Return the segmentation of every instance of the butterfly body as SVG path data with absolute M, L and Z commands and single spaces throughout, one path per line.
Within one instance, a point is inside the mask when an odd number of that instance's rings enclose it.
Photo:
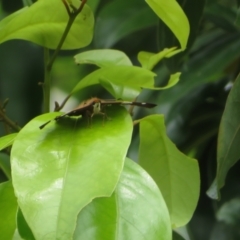
M 108 100 L 100 99 L 95 97 L 93 98 L 92 98 L 82 102 L 82 103 L 72 110 L 57 117 L 53 119 L 57 121 L 62 118 L 66 116 L 86 116 L 91 120 L 94 115 L 103 115 L 103 117 L 107 117 L 104 111 L 105 106 L 118 105 L 130 105 L 151 108 L 156 106 L 156 104 L 140 102 L 132 102 L 117 100 Z M 50 120 L 39 127 L 40 129 L 44 128 L 47 124 L 51 122 L 53 120 Z

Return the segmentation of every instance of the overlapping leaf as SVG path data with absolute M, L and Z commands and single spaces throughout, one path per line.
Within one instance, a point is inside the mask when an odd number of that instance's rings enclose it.
M 33 42 L 42 46 L 53 49 L 56 48 L 65 29 L 69 18 L 65 7 L 61 0 L 42 0 L 35 3 L 28 8 L 27 7 L 9 16 L 0 22 L 0 43 L 13 39 L 21 39 Z M 77 17 L 74 22 L 62 47 L 62 49 L 74 49 L 83 47 L 89 44 L 92 40 L 94 19 L 93 18 L 93 14 L 89 7 L 86 5 Z M 78 7 L 80 3 L 78 0 L 72 0 L 73 4 Z
M 165 24 L 169 27 L 176 37 L 180 43 L 182 49 L 184 50 L 186 47 L 190 29 L 189 23 L 187 18 L 177 1 L 173 0 L 167 0 L 169 1 L 161 0 L 146 0 L 146 1 L 152 9 Z
M 78 217 L 78 221 L 76 230 L 74 240 L 86 240 L 84 239 L 105 240 L 119 239 L 130 240 L 134 239 L 143 240 L 147 239 L 150 240 L 171 240 L 171 235 L 170 220 L 168 211 L 166 205 L 158 188 L 153 180 L 144 170 L 131 160 L 127 159 L 117 187 L 111 197 L 107 198 L 99 198 L 94 200 L 89 205 L 85 207 Z
M 177 227 L 185 225 L 191 218 L 196 207 L 199 195 L 200 185 L 200 179 L 198 165 L 197 161 L 187 156 L 180 152 L 167 136 L 163 116 L 159 115 L 152 115 L 141 120 L 140 125 L 140 142 L 139 163 L 153 178 L 159 187 L 166 203 L 170 214 L 172 226 Z
M 154 78 L 155 74 L 148 70 L 133 66 L 111 66 L 109 67 L 105 67 L 97 70 L 88 75 L 79 82 L 72 91 L 72 94 L 85 88 L 92 85 L 98 84 L 102 81 L 107 82 L 116 86 L 116 89 L 113 88 L 114 92 L 111 92 L 115 98 L 119 98 L 123 99 L 130 100 L 134 99 L 142 90 L 142 88 L 154 88 Z M 111 90 L 108 87 L 107 90 Z
M 42 115 L 34 119 L 20 131 L 13 145 L 11 158 L 13 183 L 20 207 L 24 215 L 26 221 L 37 239 L 71 239 L 75 226 L 75 222 L 79 211 L 93 199 L 97 197 L 111 195 L 118 181 L 123 165 L 128 146 L 131 140 L 132 122 L 128 114 L 124 108 L 120 107 L 117 109 L 108 109 L 107 114 L 113 120 L 105 122 L 104 127 L 102 124 L 102 118 L 94 117 L 91 127 L 87 127 L 87 119 L 65 118 L 60 121 L 51 123 L 42 130 L 39 129 L 40 124 L 60 114 L 56 113 Z
M 233 165 L 240 159 L 240 151 L 239 147 L 240 137 L 240 110 L 239 106 L 240 102 L 240 93 L 239 95 L 240 87 L 240 76 L 238 76 L 232 88 L 228 98 L 224 112 L 222 117 L 220 126 L 218 139 L 217 158 L 217 175 L 215 180 L 211 187 L 208 191 L 208 195 L 213 198 L 219 198 L 220 196 L 219 190 L 224 186 L 226 177 L 228 172 Z

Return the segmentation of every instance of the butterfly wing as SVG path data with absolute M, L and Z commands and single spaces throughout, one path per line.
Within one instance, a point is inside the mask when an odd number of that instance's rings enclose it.
M 41 129 L 42 129 L 49 123 L 54 120 L 57 121 L 62 118 L 66 116 L 79 116 L 85 114 L 88 109 L 91 112 L 93 108 L 93 106 L 96 102 L 100 102 L 100 99 L 96 98 L 92 98 L 83 102 L 78 106 L 72 110 L 68 112 L 56 117 L 53 119 L 48 121 L 39 127 Z

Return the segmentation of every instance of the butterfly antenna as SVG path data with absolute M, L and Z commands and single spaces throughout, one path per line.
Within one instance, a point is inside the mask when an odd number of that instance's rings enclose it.
M 129 105 L 143 107 L 148 108 L 152 108 L 158 105 L 155 105 L 157 104 L 142 102 L 124 102 L 120 105 Z

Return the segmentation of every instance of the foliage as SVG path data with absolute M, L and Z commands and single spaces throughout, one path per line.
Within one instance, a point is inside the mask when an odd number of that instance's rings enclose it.
M 20 43 L 31 47 L 30 51 L 42 60 L 43 65 L 36 65 L 41 74 L 29 75 L 29 84 L 21 72 L 31 72 L 29 67 L 16 71 L 19 82 L 1 81 L 1 100 L 11 96 L 10 103 L 4 102 L 0 108 L 0 116 L 3 121 L 4 130 L 0 139 L 0 166 L 1 170 L 0 203 L 4 211 L 0 221 L 5 239 L 186 239 L 238 239 L 238 228 L 239 220 L 234 211 L 239 207 L 235 184 L 239 178 L 232 178 L 230 193 L 223 188 L 228 172 L 238 159 L 239 77 L 235 82 L 227 100 L 227 83 L 234 80 L 239 71 L 235 61 L 239 54 L 239 25 L 234 4 L 227 7 L 214 1 L 210 3 L 200 0 L 179 1 L 147 0 L 110 1 L 89 0 L 80 2 L 76 0 L 39 0 L 34 3 L 25 0 L 23 8 L 5 17 L 0 23 L 0 35 L 3 75 L 8 76 L 8 59 L 16 59 L 14 66 L 21 66 L 26 47 L 18 47 L 18 51 L 23 51 L 18 58 L 12 49 Z M 83 117 L 66 117 L 53 121 L 42 130 L 38 127 L 62 113 L 49 113 L 52 94 L 52 85 L 69 92 L 65 99 L 59 98 L 55 105 L 55 111 L 61 111 L 70 97 L 84 99 L 96 96 L 133 101 L 137 98 L 159 104 L 154 110 L 135 109 L 133 125 L 129 113 L 133 112 L 131 106 L 128 113 L 122 106 L 106 106 L 107 121 L 96 115 L 90 120 Z M 39 80 L 43 90 L 43 110 L 44 114 L 40 115 L 41 97 L 30 82 L 36 84 Z M 217 172 L 215 180 L 208 193 L 217 198 L 221 189 L 222 200 L 217 204 L 205 194 L 215 176 L 215 167 Z M 11 102 L 17 102 L 20 98 L 31 111 L 28 117 L 27 111 L 17 105 L 11 110 Z M 214 220 L 211 201 L 215 204 L 216 216 Z M 30 86 L 26 95 L 20 86 Z M 71 65 L 73 55 L 78 68 Z M 30 65 L 35 61 L 25 59 Z M 28 104 L 23 100 L 23 96 L 28 98 Z M 217 168 L 213 163 L 217 157 Z M 43 48 L 45 54 L 38 54 Z M 219 125 L 218 144 L 216 140 Z M 61 48 L 70 51 L 60 52 Z M 28 44 L 28 41 L 38 45 Z

